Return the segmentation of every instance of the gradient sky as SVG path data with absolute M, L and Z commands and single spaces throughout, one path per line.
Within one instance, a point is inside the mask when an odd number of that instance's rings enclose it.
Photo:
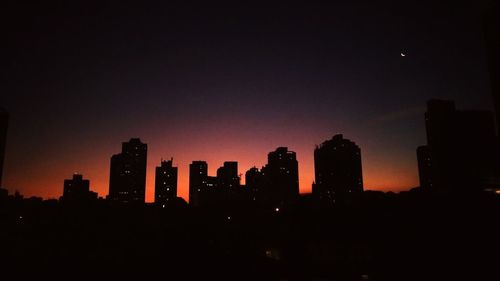
M 400 191 L 418 186 L 415 147 L 425 143 L 424 113 L 426 100 L 433 98 L 455 99 L 460 109 L 492 109 L 481 30 L 480 9 L 472 1 L 450 5 L 456 1 L 389 1 L 337 3 L 333 1 L 271 4 L 250 4 L 214 2 L 203 4 L 170 2 L 161 4 L 120 1 L 92 4 L 88 1 L 60 1 L 72 3 L 42 4 L 15 3 L 7 5 L 1 22 L 6 46 L 3 57 L 0 105 L 11 113 L 3 184 L 10 192 L 19 191 L 26 196 L 59 197 L 62 193 L 64 180 L 78 171 L 91 181 L 91 189 L 104 196 L 108 193 L 110 156 L 121 150 L 121 142 L 137 137 L 148 144 L 147 201 L 152 201 L 154 192 L 154 168 L 162 159 L 173 157 L 179 169 L 179 195 L 188 199 L 188 164 L 194 160 L 206 160 L 212 175 L 224 161 L 238 161 L 240 174 L 253 166 L 261 167 L 267 160 L 267 153 L 281 145 L 297 152 L 301 192 L 310 192 L 313 179 L 313 147 L 339 133 L 361 146 L 365 189 Z

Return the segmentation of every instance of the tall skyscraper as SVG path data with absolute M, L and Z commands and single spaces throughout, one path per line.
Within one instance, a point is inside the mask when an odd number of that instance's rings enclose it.
M 278 147 L 276 150 L 268 154 L 268 163 L 262 170 L 264 177 L 266 177 L 266 184 L 265 193 L 271 204 L 282 203 L 298 198 L 299 192 L 298 163 L 296 159 L 296 153 L 292 151 L 289 151 L 287 147 Z
M 8 121 L 9 117 L 8 113 L 4 109 L 0 108 L 0 188 L 2 185 L 2 178 L 4 163 L 5 156 L 5 152 L 7 133 Z
M 193 206 L 200 206 L 203 200 L 203 193 L 207 192 L 208 170 L 208 164 L 204 161 L 193 161 L 189 166 L 189 204 Z
M 156 167 L 155 180 L 155 203 L 162 206 L 172 202 L 176 199 L 177 195 L 177 186 L 178 168 L 173 166 L 173 159 L 167 161 L 161 161 L 161 165 L 158 167 Z
M 425 149 L 421 148 L 417 152 L 419 164 L 419 172 L 421 176 L 421 187 L 429 187 L 429 183 L 438 190 L 455 191 L 466 191 L 481 190 L 486 188 L 495 187 L 500 184 L 500 163 L 498 142 L 495 131 L 493 112 L 473 110 L 456 110 L 454 102 L 445 100 L 430 100 L 427 104 L 427 110 L 425 114 L 425 120 L 427 135 L 427 145 Z
M 234 161 L 226 161 L 217 171 L 217 180 L 218 188 L 220 192 L 220 200 L 231 200 L 235 199 L 238 195 L 240 187 L 240 178 L 238 174 L 238 163 Z
M 108 199 L 125 203 L 145 203 L 145 197 L 146 172 L 147 158 L 147 144 L 141 142 L 139 138 L 133 138 L 128 142 L 122 142 L 122 152 L 111 157 L 110 178 L 109 194 Z
M 335 203 L 344 199 L 351 194 L 362 192 L 363 190 L 362 165 L 360 148 L 353 142 L 347 139 L 344 139 L 342 134 L 338 134 L 315 148 L 314 153 L 315 181 L 312 192 L 317 198 L 329 201 Z
M 90 184 L 89 180 L 83 178 L 82 174 L 74 174 L 72 179 L 68 179 L 64 180 L 64 184 L 63 195 L 60 200 L 71 202 L 81 202 L 90 200 L 97 199 L 97 193 L 90 191 Z

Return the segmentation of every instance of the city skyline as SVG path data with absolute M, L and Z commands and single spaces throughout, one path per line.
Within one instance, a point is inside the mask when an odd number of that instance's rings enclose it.
M 22 279 L 86 278 L 200 280 L 330 280 L 340 281 L 500 280 L 500 252 L 498 220 L 500 209 L 500 0 L 265 1 L 92 1 L 8 1 L 2 7 L 2 61 L 0 89 L 0 234 L 1 242 L 0 276 Z
M 146 202 L 151 203 L 155 201 L 154 197 L 156 180 L 156 167 L 159 164 L 149 164 L 157 159 L 151 160 L 148 159 L 148 163 L 146 169 L 147 176 L 146 181 Z M 89 176 L 86 177 L 92 181 L 92 186 L 94 191 L 98 192 L 99 197 L 105 198 L 109 195 L 110 181 L 110 176 L 107 177 L 106 182 L 102 188 L 97 188 L 94 180 Z M 267 159 L 265 159 L 261 165 L 253 164 L 249 164 L 248 168 L 242 168 L 239 161 L 235 161 L 240 167 L 238 171 L 242 185 L 246 185 L 245 176 L 245 172 L 257 166 L 265 167 Z M 314 164 L 313 167 L 313 172 L 312 176 L 308 175 L 306 176 L 312 180 L 308 186 L 303 187 L 299 179 L 299 191 L 301 194 L 312 193 L 312 185 L 314 181 Z M 196 160 L 190 162 L 197 162 L 201 161 L 208 164 L 208 176 L 214 178 L 220 168 L 216 165 L 210 165 L 211 163 L 205 160 Z M 60 189 L 54 196 L 46 197 L 39 194 L 22 193 L 23 195 L 30 196 L 41 197 L 45 199 L 54 199 L 59 198 L 62 194 Z M 188 201 L 189 195 L 189 176 L 183 181 L 187 185 L 187 189 L 185 193 L 177 191 L 177 195 Z M 395 192 L 407 190 L 418 186 L 418 182 L 416 186 L 407 186 L 400 188 L 390 189 L 392 188 L 384 189 L 385 188 L 378 189 L 376 188 L 372 190 L 391 191 L 395 191 Z M 74 176 L 75 175 L 82 173 L 86 175 L 88 174 L 85 170 L 73 171 Z M 299 177 L 303 179 L 302 174 L 300 161 L 298 161 Z M 153 183 L 149 182 L 151 170 L 153 170 Z M 229 161 L 222 160 L 222 166 Z M 109 175 L 109 162 L 106 173 Z M 182 168 L 180 164 L 176 164 L 178 169 Z M 9 192 L 21 191 L 17 189 L 13 190 Z M 148 146 L 149 150 L 149 143 L 145 142 L 143 143 Z M 131 138 L 131 140 L 141 139 L 139 138 Z M 275 149 L 283 148 L 283 146 L 279 146 Z M 314 148 L 311 152 L 313 158 L 314 150 Z M 268 154 L 264 152 L 264 158 L 268 158 L 265 155 Z M 163 159 L 161 163 L 166 162 Z M 104 192 L 100 191 L 104 188 Z M 370 188 L 365 189 L 370 191 Z M 188 165 L 187 164 L 189 170 L 189 163 Z
M 155 163 L 156 159 L 149 159 L 148 156 L 146 171 L 146 202 L 150 203 L 154 203 L 155 181 Z M 314 163 L 312 163 L 312 175 L 308 174 L 304 176 L 301 167 L 300 156 L 296 155 L 299 163 L 299 190 L 301 194 L 308 193 L 312 193 L 312 185 L 314 181 Z M 393 192 L 405 191 L 419 186 L 418 177 L 418 165 L 417 158 L 415 155 L 415 169 L 416 183 L 413 185 L 398 187 L 393 187 L 389 186 L 385 188 L 380 186 L 374 188 L 366 187 L 365 190 L 395 191 Z M 99 183 L 104 186 L 97 188 L 94 180 L 92 180 L 91 176 L 87 176 L 92 182 L 93 190 L 97 192 L 100 197 L 106 198 L 109 194 L 110 185 L 109 184 L 109 162 L 108 164 L 107 171 L 108 177 L 105 179 L 106 183 Z M 178 196 L 189 202 L 189 176 L 183 175 L 187 177 L 181 181 L 177 181 L 180 187 L 177 192 Z M 265 162 L 267 153 L 263 153 L 264 160 L 261 165 L 253 163 L 247 164 L 249 168 L 244 168 L 236 158 L 236 161 L 240 167 L 239 172 L 241 176 L 241 184 L 244 185 L 246 184 L 244 173 L 254 167 L 263 167 L 267 164 Z M 28 196 L 42 197 L 46 199 L 54 199 L 59 198 L 62 194 L 60 191 L 60 186 L 58 186 L 58 190 L 55 194 L 48 197 L 38 194 L 22 193 Z M 216 175 L 217 171 L 220 167 L 216 165 L 210 165 L 212 161 L 203 160 L 199 160 L 208 163 L 208 175 Z M 318 142 L 310 151 L 310 157 L 314 159 L 314 149 L 322 142 Z M 73 174 L 83 173 L 87 175 L 88 173 L 84 170 L 73 171 Z M 181 161 L 178 161 L 178 169 L 182 170 Z M 304 182 L 304 178 L 312 180 L 310 183 Z M 282 147 L 282 145 L 277 145 L 274 149 Z M 183 193 L 182 189 L 183 184 L 186 187 Z M 222 160 L 221 167 L 227 160 Z M 14 189 L 9 192 L 19 191 L 18 189 Z M 130 140 L 136 140 L 141 138 L 131 138 Z M 145 146 L 149 144 L 148 142 L 144 142 Z M 363 168 L 369 170 L 369 166 Z M 189 169 L 189 163 L 186 168 Z M 122 145 L 126 142 L 122 141 Z M 362 159 L 364 154 L 361 154 Z M 324 139 L 330 139 L 330 137 Z M 208 176 L 214 178 L 214 176 Z
M 59 197 L 61 181 L 69 174 L 81 172 L 92 181 L 94 190 L 102 196 L 107 194 L 109 179 L 109 156 L 117 151 L 119 142 L 137 136 L 149 145 L 147 166 L 146 202 L 154 201 L 154 166 L 163 158 L 174 157 L 179 168 L 178 195 L 188 199 L 188 166 L 191 161 L 201 159 L 209 162 L 209 175 L 226 160 L 237 160 L 241 172 L 266 163 L 266 153 L 282 145 L 296 151 L 300 167 L 299 184 L 301 193 L 310 192 L 314 178 L 313 149 L 324 140 L 340 133 L 354 140 L 362 149 L 364 187 L 368 190 L 400 191 L 419 186 L 415 148 L 425 142 L 424 101 L 433 98 L 451 99 L 467 108 L 492 110 L 491 95 L 485 47 L 482 36 L 480 5 L 469 6 L 457 3 L 452 6 L 421 0 L 410 9 L 403 3 L 368 4 L 362 7 L 351 3 L 292 4 L 288 5 L 273 4 L 264 9 L 256 5 L 240 6 L 193 6 L 169 1 L 160 5 L 124 4 L 115 6 L 84 4 L 16 6 L 9 21 L 7 64 L 9 70 L 0 103 L 10 114 L 9 129 L 2 183 L 11 192 L 17 190 L 28 196 Z
M 500 177 L 497 171 L 500 164 L 498 160 L 498 135 L 492 111 L 478 110 L 456 110 L 455 101 L 432 99 L 427 101 L 427 109 L 425 113 L 425 121 L 427 144 L 418 146 L 416 152 L 420 189 L 425 190 L 467 192 L 487 191 L 499 193 L 497 187 Z M 267 198 L 270 204 L 278 204 L 298 198 L 300 191 L 298 184 L 299 167 L 295 152 L 281 146 L 268 153 L 267 163 L 258 168 L 254 165 L 246 170 L 238 170 L 238 161 L 224 161 L 222 166 L 218 167 L 214 176 L 210 176 L 208 161 L 194 159 L 189 165 L 190 171 L 188 201 L 195 206 L 207 206 L 232 201 L 256 201 L 256 198 Z M 334 203 L 345 194 L 363 192 L 362 159 L 361 149 L 354 141 L 344 138 L 343 134 L 336 134 L 315 147 L 313 154 L 315 178 L 312 184 L 312 195 L 316 198 Z M 114 201 L 145 203 L 146 190 L 147 158 L 148 144 L 141 142 L 141 138 L 132 138 L 128 141 L 122 142 L 122 152 L 111 156 L 110 167 L 109 194 L 99 196 Z M 173 167 L 173 156 L 169 161 L 161 159 L 160 166 L 155 166 L 154 203 L 165 207 L 167 203 L 176 201 L 178 180 L 178 167 Z M 97 198 L 97 193 L 89 191 L 89 179 L 83 180 L 82 175 L 75 171 L 71 180 L 65 178 L 62 199 L 75 200 L 88 200 L 89 196 Z M 3 122 L 3 132 L 7 127 L 7 122 Z

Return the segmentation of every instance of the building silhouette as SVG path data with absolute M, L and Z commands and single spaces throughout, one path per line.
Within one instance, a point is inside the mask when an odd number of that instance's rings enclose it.
M 4 164 L 5 154 L 6 141 L 7 135 L 8 121 L 9 117 L 8 113 L 4 109 L 0 108 L 0 188 L 2 185 L 2 177 Z
M 433 174 L 433 165 L 431 159 L 431 153 L 428 145 L 418 146 L 417 150 L 418 168 L 420 187 L 427 189 L 433 188 L 433 184 L 432 180 L 436 177 Z
M 271 205 L 275 206 L 295 200 L 299 197 L 298 172 L 298 165 L 295 152 L 289 151 L 287 147 L 280 147 L 268 154 L 268 163 L 260 170 L 255 167 L 248 170 L 245 175 L 246 185 L 241 185 L 238 170 L 238 163 L 235 161 L 225 161 L 222 167 L 218 168 L 216 177 L 208 176 L 208 164 L 204 161 L 193 161 L 189 167 L 189 197 L 190 205 L 198 207 L 213 206 L 219 204 L 231 204 L 235 202 L 250 201 L 255 201 L 267 205 Z
M 340 203 L 337 201 L 346 199 L 346 197 L 363 191 L 362 165 L 360 148 L 353 142 L 347 139 L 344 139 L 342 134 L 337 134 L 330 139 L 315 147 L 314 154 L 315 182 L 312 189 L 313 195 L 322 200 L 326 200 L 333 203 Z
M 75 173 L 71 179 L 65 179 L 64 182 L 63 196 L 61 198 L 62 201 L 75 202 L 82 202 L 92 200 L 97 200 L 97 193 L 90 191 L 90 184 L 89 180 L 83 179 L 83 175 Z
M 145 203 L 145 197 L 146 172 L 147 158 L 147 144 L 141 142 L 139 138 L 133 138 L 128 142 L 122 142 L 122 152 L 111 156 L 109 194 L 108 199 L 115 201 L 126 203 Z
M 239 199 L 241 193 L 240 190 L 241 186 L 240 185 L 240 178 L 238 174 L 238 163 L 235 161 L 225 161 L 222 167 L 218 168 L 217 173 L 217 188 L 220 194 L 220 198 L 219 199 L 223 201 L 228 200 L 232 200 Z
M 177 197 L 177 188 L 178 168 L 173 166 L 173 159 L 167 161 L 161 161 L 161 165 L 158 167 L 156 167 L 155 176 L 155 203 L 159 205 L 164 206 L 174 201 Z
M 238 200 L 241 195 L 241 191 L 240 178 L 238 174 L 238 166 L 236 161 L 226 161 L 217 171 L 217 176 L 208 176 L 208 164 L 204 161 L 193 161 L 190 165 L 189 194 L 190 205 L 198 207 L 214 206 L 214 205 L 231 201 Z
M 454 102 L 447 100 L 430 100 L 427 104 L 427 110 L 425 114 L 425 121 L 427 137 L 427 145 L 418 148 L 417 153 L 420 181 L 420 186 L 445 191 L 471 191 L 494 187 L 500 185 L 500 169 L 499 160 L 498 141 L 496 136 L 493 113 L 489 111 L 469 110 L 456 110 Z
M 201 205 L 204 206 L 214 206 L 219 203 L 220 203 L 224 195 L 224 194 L 219 185 L 219 179 L 215 176 L 207 176 L 206 181 L 206 188 L 205 188 L 203 193 L 202 194 L 202 198 Z
M 261 170 L 265 182 L 265 186 L 262 191 L 262 196 L 264 200 L 271 204 L 280 204 L 292 201 L 298 198 L 299 194 L 298 163 L 296 159 L 296 153 L 292 151 L 289 151 L 287 147 L 278 147 L 276 150 L 268 154 L 268 162 Z
M 260 202 L 264 199 L 262 194 L 264 190 L 265 186 L 265 179 L 263 173 L 256 167 L 251 167 L 245 174 L 245 182 L 246 190 L 248 191 L 250 200 L 256 202 Z
M 200 206 L 203 202 L 203 195 L 207 192 L 208 184 L 208 164 L 204 161 L 193 161 L 189 166 L 189 204 L 193 206 Z

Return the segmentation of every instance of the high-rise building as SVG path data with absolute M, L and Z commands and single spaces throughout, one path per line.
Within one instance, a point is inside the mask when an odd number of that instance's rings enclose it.
M 240 178 L 238 174 L 238 163 L 234 161 L 226 161 L 217 171 L 217 180 L 218 188 L 220 192 L 220 200 L 231 200 L 235 199 L 238 195 L 240 187 Z
M 427 147 L 417 150 L 419 171 L 421 187 L 432 187 L 439 190 L 454 191 L 466 191 L 480 190 L 500 185 L 500 167 L 499 148 L 495 130 L 494 118 L 492 112 L 473 110 L 456 110 L 454 102 L 445 100 L 430 100 L 427 104 L 427 110 L 425 114 L 425 120 L 427 136 Z
M 251 167 L 245 174 L 245 182 L 246 188 L 249 194 L 249 198 L 251 201 L 260 202 L 262 201 L 262 194 L 264 190 L 265 186 L 265 179 L 261 171 L 256 167 Z
M 4 164 L 6 143 L 7 133 L 8 122 L 9 116 L 7 112 L 1 108 L 0 109 L 0 188 L 2 185 L 2 177 Z
M 283 203 L 298 198 L 299 192 L 298 163 L 296 159 L 296 153 L 292 151 L 289 151 L 287 147 L 278 147 L 276 150 L 268 154 L 268 161 L 267 165 L 263 167 L 262 172 L 266 180 L 265 194 L 272 204 Z
M 133 138 L 128 142 L 122 142 L 122 152 L 111 157 L 110 174 L 109 199 L 115 201 L 126 203 L 145 203 L 145 197 L 146 172 L 147 158 L 147 144 L 141 142 L 139 138 Z
M 90 184 L 89 180 L 83 178 L 82 174 L 77 174 L 75 173 L 72 178 L 73 179 L 68 179 L 64 180 L 64 184 L 63 195 L 60 200 L 71 202 L 81 202 L 90 200 L 97 199 L 97 193 L 90 191 Z
M 167 161 L 161 161 L 161 165 L 158 167 L 156 167 L 155 180 L 155 203 L 159 205 L 164 206 L 174 201 L 177 197 L 177 186 L 178 168 L 173 166 L 173 159 Z
M 362 165 L 360 148 L 352 141 L 343 138 L 343 135 L 338 134 L 315 148 L 314 153 L 315 181 L 312 192 L 317 198 L 335 203 L 339 200 L 343 200 L 349 195 L 358 193 L 363 191 Z
M 193 161 L 189 166 L 189 204 L 193 206 L 201 206 L 203 199 L 203 194 L 207 191 L 208 171 L 208 164 L 204 161 Z
M 193 161 L 190 165 L 189 196 L 190 205 L 198 207 L 213 206 L 223 203 L 227 203 L 230 201 L 241 200 L 244 193 L 240 184 L 240 178 L 238 174 L 238 164 L 234 161 L 226 161 L 217 171 L 217 176 L 208 176 L 208 164 L 204 161 Z
M 219 186 L 219 181 L 217 177 L 215 176 L 207 176 L 206 181 L 206 186 L 204 191 L 202 195 L 201 205 L 206 206 L 213 206 L 219 203 L 223 199 L 223 195 L 222 191 Z

